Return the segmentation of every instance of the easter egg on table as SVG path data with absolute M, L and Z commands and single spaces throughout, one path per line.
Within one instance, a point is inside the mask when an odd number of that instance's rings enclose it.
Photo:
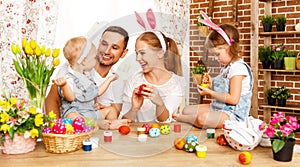
M 188 143 L 192 141 L 194 141 L 198 143 L 198 138 L 194 135 L 190 135 L 186 137 L 186 143 Z
M 184 138 L 176 138 L 174 142 L 174 145 L 176 149 L 182 150 L 183 149 L 185 144 L 186 144 L 186 142 Z
M 130 133 L 130 127 L 125 125 L 121 125 L 123 126 L 120 126 L 118 130 L 119 130 L 119 133 L 123 134 L 121 135 L 126 135 Z
M 149 135 L 152 137 L 158 137 L 160 134 L 160 130 L 157 128 L 151 128 L 149 132 Z
M 188 141 L 190 142 L 186 142 L 185 146 L 184 144 L 184 149 L 186 152 L 190 152 L 191 153 L 196 151 L 196 149 L 195 149 L 198 144 L 199 146 L 198 142 L 192 141 Z
M 60 122 L 56 122 L 53 126 L 52 128 L 52 132 L 56 134 L 65 134 L 66 130 L 66 128 L 65 124 L 64 124 Z
M 238 158 L 239 158 L 240 163 L 246 165 L 250 163 L 252 159 L 252 156 L 250 152 L 245 151 L 240 153 Z
M 154 123 L 153 125 L 152 123 L 152 128 L 160 128 L 160 125 L 156 123 Z
M 150 124 L 143 124 L 142 127 L 145 128 L 145 133 L 148 134 L 151 128 L 152 128 Z
M 162 125 L 160 128 L 161 133 L 164 134 L 169 134 L 171 130 L 170 126 L 168 125 Z

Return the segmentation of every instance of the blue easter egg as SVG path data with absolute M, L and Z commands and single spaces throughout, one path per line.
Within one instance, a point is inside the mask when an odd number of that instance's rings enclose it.
M 70 118 L 65 118 L 61 121 L 65 124 L 69 124 L 72 125 L 72 119 Z
M 194 135 L 190 135 L 186 137 L 186 143 L 191 143 L 189 142 L 194 141 L 198 143 L 198 138 Z
M 149 132 L 149 135 L 152 137 L 158 137 L 160 134 L 160 130 L 157 128 L 151 128 Z

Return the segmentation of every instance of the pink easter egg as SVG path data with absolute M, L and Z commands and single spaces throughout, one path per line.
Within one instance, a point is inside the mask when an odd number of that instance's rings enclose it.
M 145 132 L 147 135 L 152 127 L 150 124 L 144 124 L 141 126 L 145 128 Z
M 53 125 L 52 130 L 52 132 L 56 134 L 65 134 L 66 132 L 66 128 L 65 124 L 58 122 L 57 122 Z

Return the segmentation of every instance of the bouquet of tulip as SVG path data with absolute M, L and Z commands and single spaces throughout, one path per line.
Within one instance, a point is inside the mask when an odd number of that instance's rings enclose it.
M 24 138 L 30 138 L 28 137 L 34 138 L 41 137 L 43 128 L 51 126 L 52 121 L 53 123 L 56 118 L 56 114 L 52 111 L 47 115 L 43 114 L 42 110 L 40 108 L 36 108 L 34 104 L 30 103 L 32 102 L 29 98 L 18 99 L 9 95 L 5 94 L 0 97 L 0 136 L 1 146 L 3 143 L 6 135 L 8 134 L 11 139 L 13 140 L 16 133 L 20 134 L 24 134 Z
M 262 124 L 260 124 L 259 129 L 265 133 L 270 139 L 271 137 L 272 144 L 272 148 L 275 153 L 279 152 L 283 147 L 285 144 L 285 142 L 293 140 L 295 136 L 294 131 L 295 130 L 299 128 L 299 126 L 298 122 L 296 118 L 292 116 L 286 116 L 285 118 L 283 112 L 278 112 L 280 113 L 275 113 L 269 124 L 262 122 Z
M 22 49 L 20 49 L 19 45 L 11 45 L 11 49 L 13 53 L 16 57 L 13 60 L 15 68 L 18 74 L 19 74 L 27 88 L 29 96 L 34 102 L 35 106 L 42 109 L 44 105 L 44 101 L 47 87 L 50 81 L 50 77 L 51 77 L 55 69 L 59 64 L 60 60 L 58 57 L 60 53 L 60 49 L 56 48 L 52 50 L 52 57 L 50 48 L 46 48 L 45 46 L 39 46 L 36 41 L 32 39 L 28 41 L 24 38 L 22 38 Z

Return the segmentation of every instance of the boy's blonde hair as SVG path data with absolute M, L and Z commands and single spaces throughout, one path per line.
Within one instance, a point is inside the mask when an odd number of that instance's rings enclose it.
M 85 46 L 87 39 L 85 37 L 81 36 L 79 37 L 75 37 L 68 40 L 63 49 L 63 52 L 65 57 L 71 65 L 75 64 L 81 55 Z

